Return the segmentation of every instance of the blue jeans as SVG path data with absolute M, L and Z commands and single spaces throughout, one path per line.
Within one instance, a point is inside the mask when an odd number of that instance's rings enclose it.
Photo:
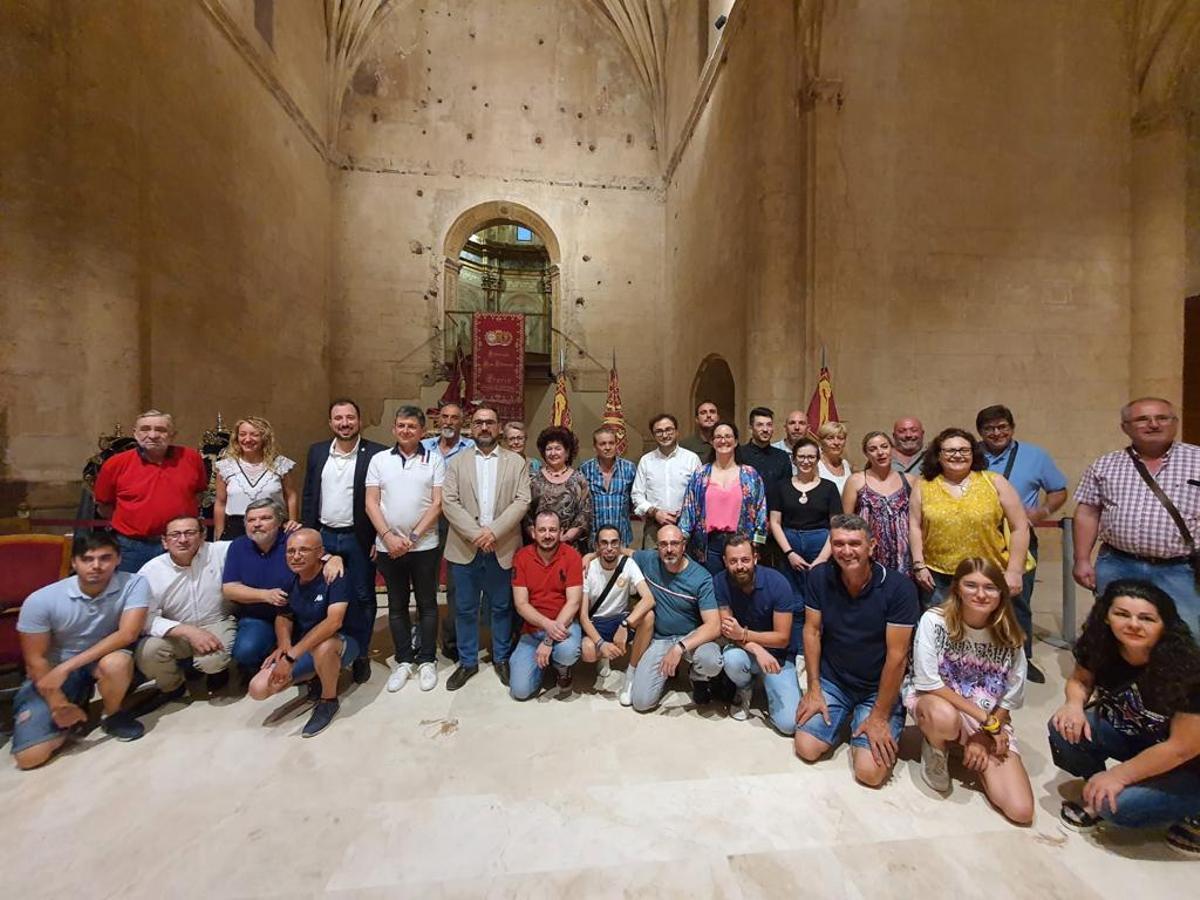
M 794 569 L 785 557 L 780 563 L 779 568 L 791 584 L 797 608 L 793 616 L 792 639 L 788 649 L 789 659 L 803 654 L 804 609 L 807 598 L 807 572 Z M 810 562 L 818 556 L 829 536 L 829 529 L 817 529 L 806 531 L 783 529 L 789 545 L 795 551 L 806 561 Z
M 538 667 L 535 654 L 546 633 L 540 630 L 530 634 L 522 635 L 510 658 L 510 695 L 517 700 L 524 700 L 533 696 L 540 687 L 543 670 Z M 582 632 L 578 621 L 570 625 L 568 637 L 563 641 L 555 642 L 551 652 L 551 663 L 556 669 L 567 670 L 580 659 Z
M 707 534 L 705 557 L 701 562 L 705 568 L 710 574 L 717 575 L 723 572 L 725 568 L 723 554 L 726 541 L 733 534 L 725 532 L 711 532 Z
M 124 572 L 135 573 L 147 562 L 166 552 L 160 539 L 144 540 L 130 538 L 118 533 L 115 535 L 121 554 L 121 562 L 117 570 Z
M 456 632 L 460 665 L 467 668 L 478 667 L 480 595 L 484 596 L 490 610 L 493 664 L 506 662 L 510 655 L 512 640 L 512 619 L 511 570 L 501 567 L 495 555 L 491 553 L 477 552 L 473 560 L 466 564 L 451 563 L 450 567 L 456 584 L 455 604 Z
M 822 715 L 818 713 L 810 718 L 799 729 L 831 747 L 838 745 L 848 720 L 851 736 L 872 712 L 877 698 L 877 690 L 865 693 L 850 690 L 821 675 L 820 686 L 830 714 L 830 723 L 826 724 Z M 889 717 L 889 725 L 892 738 L 898 742 L 905 723 L 906 711 L 898 697 Z M 850 737 L 850 746 L 870 750 L 870 743 L 864 734 Z
M 1026 658 L 1030 659 L 1032 655 L 1033 633 L 1032 610 L 1032 596 L 1036 580 L 1036 565 L 1038 558 L 1038 542 L 1031 525 L 1030 534 L 1029 552 L 1035 563 L 1035 568 L 1024 573 L 1022 580 L 1022 590 L 1020 594 L 1012 598 L 1012 603 L 1017 620 L 1025 634 L 1025 642 L 1024 649 Z
M 369 552 L 365 552 L 354 533 L 335 531 L 322 526 L 321 533 L 323 546 L 327 552 L 342 557 L 345 569 L 344 576 L 352 591 L 352 595 L 361 606 L 364 614 L 360 617 L 363 624 L 351 636 L 355 639 L 361 659 L 368 656 L 375 623 L 377 608 L 375 589 L 375 564 L 370 560 Z
M 781 664 L 780 672 L 773 674 L 765 674 L 756 660 L 740 647 L 728 646 L 723 651 L 723 667 L 725 673 L 738 689 L 750 687 L 755 676 L 762 676 L 768 700 L 768 710 L 771 722 L 776 730 L 787 736 L 794 734 L 796 723 L 796 712 L 801 698 L 794 664 L 791 660 Z
M 932 592 L 927 592 L 918 585 L 918 591 L 922 612 L 942 604 L 948 595 L 953 581 L 953 576 L 929 569 L 928 570 L 934 581 L 934 588 Z
M 55 723 L 49 705 L 31 681 L 27 679 L 18 691 L 13 702 L 14 725 L 10 751 L 15 754 L 36 745 L 61 737 L 68 732 Z M 94 664 L 69 672 L 60 690 L 69 700 L 87 711 L 95 687 Z
M 267 657 L 273 652 L 277 644 L 273 622 L 249 617 L 240 617 L 238 621 L 237 630 L 231 653 L 234 660 L 239 666 L 252 672 L 258 671 Z
M 1193 762 L 1129 786 L 1117 796 L 1117 808 L 1115 812 L 1106 806 L 1098 814 L 1115 825 L 1123 827 L 1143 828 L 1167 825 L 1200 813 L 1200 773 Z M 1051 722 L 1049 726 L 1049 739 L 1053 761 L 1062 770 L 1085 779 L 1105 770 L 1107 760 L 1127 761 L 1151 746 L 1156 742 L 1123 734 L 1100 716 L 1097 709 L 1091 708 L 1086 713 L 1092 737 L 1072 744 L 1058 733 Z
M 1197 589 L 1191 567 L 1187 562 L 1171 565 L 1156 565 L 1113 552 L 1110 548 L 1102 547 L 1095 562 L 1096 594 L 1101 595 L 1108 584 L 1115 580 L 1133 578 L 1153 583 L 1171 596 L 1181 617 L 1187 625 L 1194 637 L 1200 639 L 1200 593 Z

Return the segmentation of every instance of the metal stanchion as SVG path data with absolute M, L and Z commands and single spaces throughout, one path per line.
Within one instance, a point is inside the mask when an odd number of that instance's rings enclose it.
M 1074 578 L 1073 518 L 1065 517 L 1058 522 L 1062 533 L 1062 614 L 1061 637 L 1048 636 L 1043 639 L 1046 643 L 1060 649 L 1072 649 L 1077 638 L 1076 627 L 1076 586 Z

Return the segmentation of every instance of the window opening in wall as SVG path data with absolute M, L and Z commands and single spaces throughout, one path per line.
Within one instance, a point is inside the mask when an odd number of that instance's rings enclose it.
M 470 236 L 459 254 L 460 267 L 454 308 L 445 309 L 445 351 L 447 359 L 453 359 L 459 345 L 467 355 L 471 353 L 473 313 L 479 311 L 511 312 L 525 314 L 526 358 L 531 363 L 548 362 L 551 344 L 551 261 L 543 240 L 534 230 L 515 222 L 502 220 L 490 223 Z
M 265 42 L 273 49 L 274 21 L 274 0 L 254 0 L 254 21 L 256 29 Z

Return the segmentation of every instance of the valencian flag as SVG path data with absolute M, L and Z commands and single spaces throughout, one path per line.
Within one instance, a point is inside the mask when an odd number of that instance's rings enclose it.
M 828 368 L 823 364 L 821 368 L 817 385 L 807 410 L 810 431 L 815 433 L 820 426 L 830 421 L 840 421 L 834 399 L 831 378 Z
M 552 410 L 552 426 L 572 429 L 572 418 L 569 406 L 567 392 L 567 382 L 565 362 L 560 352 L 560 366 L 556 378 L 555 391 Z
M 603 425 L 612 429 L 617 438 L 617 456 L 623 456 L 627 448 L 626 433 L 626 426 L 624 418 L 614 351 L 612 368 L 610 368 L 607 399 L 602 419 Z

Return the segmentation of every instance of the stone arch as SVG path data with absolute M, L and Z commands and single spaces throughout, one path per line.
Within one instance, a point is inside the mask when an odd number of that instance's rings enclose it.
M 460 213 L 448 229 L 443 244 L 443 279 L 439 322 L 444 323 L 446 309 L 456 309 L 460 268 L 459 255 L 471 235 L 489 225 L 501 222 L 515 222 L 535 232 L 544 243 L 550 262 L 550 297 L 551 357 L 557 359 L 561 324 L 561 296 L 560 275 L 561 251 L 558 236 L 545 219 L 535 211 L 520 203 L 504 200 L 494 200 L 478 204 Z M 439 344 L 438 352 L 444 356 L 445 349 Z
M 701 361 L 692 383 L 691 398 L 691 405 L 688 411 L 689 418 L 693 416 L 696 406 L 705 399 L 716 403 L 723 419 L 736 422 L 736 387 L 732 371 L 726 359 L 718 354 L 710 354 Z

